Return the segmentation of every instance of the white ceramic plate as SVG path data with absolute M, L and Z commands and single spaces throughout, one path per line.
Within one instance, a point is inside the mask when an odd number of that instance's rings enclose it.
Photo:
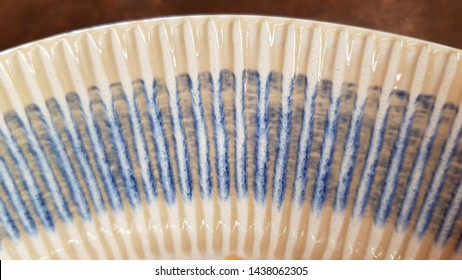
M 156 19 L 106 26 L 58 36 L 0 53 L 0 259 L 33 258 L 71 259 L 232 258 L 322 258 L 397 259 L 462 258 L 462 221 L 460 217 L 462 198 L 462 112 L 458 110 L 461 101 L 462 75 L 460 51 L 408 38 L 351 27 L 301 20 L 244 16 L 208 16 Z

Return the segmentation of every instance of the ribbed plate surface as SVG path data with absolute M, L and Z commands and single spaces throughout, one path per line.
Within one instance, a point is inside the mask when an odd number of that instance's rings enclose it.
M 222 16 L 147 20 L 97 28 L 56 37 L 0 53 L 0 259 L 26 258 L 79 259 L 223 258 L 234 255 L 246 258 L 312 258 L 397 259 L 462 258 L 462 113 L 459 109 L 462 85 L 462 64 L 459 51 L 412 39 L 361 29 L 308 21 L 277 18 Z

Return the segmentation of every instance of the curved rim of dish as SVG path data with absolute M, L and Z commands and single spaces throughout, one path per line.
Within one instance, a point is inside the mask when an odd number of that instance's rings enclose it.
M 273 16 L 246 14 L 199 14 L 197 15 L 164 16 L 142 19 L 114 22 L 81 28 L 61 33 L 40 39 L 35 40 L 0 51 L 0 59 L 12 54 L 20 50 L 28 49 L 41 44 L 50 43 L 64 39 L 70 36 L 78 36 L 90 31 L 109 29 L 115 27 L 121 27 L 135 25 L 141 23 L 153 23 L 163 21 L 187 19 L 191 19 L 195 20 L 200 19 L 242 19 L 249 20 L 253 19 L 258 20 L 272 20 L 289 22 L 294 21 L 307 24 L 316 24 L 326 28 L 344 28 L 348 31 L 359 33 L 367 32 L 373 34 L 386 38 L 392 38 L 404 40 L 408 43 L 425 44 L 437 49 L 443 49 L 454 52 L 462 53 L 462 49 L 460 49 L 442 44 L 396 33 L 382 31 L 374 29 L 338 23 L 299 18 L 277 16 Z

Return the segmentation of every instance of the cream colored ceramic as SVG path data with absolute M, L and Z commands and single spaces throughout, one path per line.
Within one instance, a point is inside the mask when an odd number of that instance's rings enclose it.
M 61 35 L 0 53 L 0 255 L 2 259 L 80 259 L 223 258 L 234 256 L 252 259 L 322 259 L 415 259 L 462 258 L 462 220 L 460 216 L 462 199 L 462 112 L 458 111 L 461 100 L 462 65 L 459 50 L 399 36 L 351 27 L 302 20 L 248 16 L 201 16 L 155 19 L 107 26 Z

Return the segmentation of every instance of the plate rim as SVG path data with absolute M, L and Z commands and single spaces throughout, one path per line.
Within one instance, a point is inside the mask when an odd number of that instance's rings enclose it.
M 38 39 L 5 49 L 0 51 L 0 60 L 4 60 L 8 57 L 19 51 L 28 51 L 33 48 L 45 44 L 51 44 L 60 40 L 73 36 L 80 36 L 92 31 L 102 31 L 117 27 L 123 27 L 127 28 L 131 26 L 135 26 L 142 23 L 153 23 L 165 21 L 188 20 L 211 20 L 218 19 L 223 20 L 227 19 L 232 20 L 265 20 L 272 21 L 297 22 L 301 24 L 317 25 L 323 28 L 345 29 L 349 32 L 360 33 L 368 33 L 383 38 L 403 40 L 405 44 L 415 44 L 426 45 L 437 50 L 443 50 L 462 54 L 462 49 L 460 49 L 443 44 L 396 33 L 358 26 L 333 22 L 293 17 L 260 15 L 254 14 L 195 14 L 190 15 L 164 16 L 130 20 L 99 24 L 87 27 L 79 28 Z

